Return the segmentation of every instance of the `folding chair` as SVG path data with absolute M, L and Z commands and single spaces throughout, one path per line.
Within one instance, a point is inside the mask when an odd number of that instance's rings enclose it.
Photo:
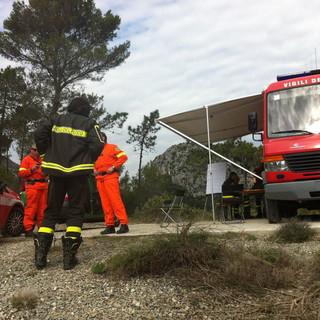
M 160 227 L 166 227 L 171 223 L 178 225 L 179 223 L 178 218 L 180 221 L 180 217 L 183 206 L 183 199 L 185 192 L 185 190 L 176 190 L 176 191 L 175 195 L 173 199 L 164 201 L 163 205 L 159 209 L 164 213 L 165 216 L 160 225 Z M 173 217 L 173 213 L 177 213 L 177 218 Z

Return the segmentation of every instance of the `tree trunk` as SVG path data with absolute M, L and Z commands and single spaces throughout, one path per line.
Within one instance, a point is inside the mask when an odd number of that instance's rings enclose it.
M 142 166 L 143 150 L 143 144 L 141 144 L 140 151 L 139 163 L 138 174 L 138 189 L 140 189 L 141 183 L 141 170 Z
M 50 117 L 58 113 L 59 108 L 60 110 L 61 104 L 60 100 L 61 96 L 61 93 L 62 89 L 56 87 L 52 103 L 52 107 L 49 115 Z

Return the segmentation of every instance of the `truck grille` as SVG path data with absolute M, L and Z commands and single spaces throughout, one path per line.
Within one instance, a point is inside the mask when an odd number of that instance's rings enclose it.
M 289 169 L 293 172 L 299 173 L 304 172 L 309 172 L 320 171 L 320 151 L 314 151 L 312 152 L 297 153 L 289 154 L 285 154 L 284 157 L 288 165 Z

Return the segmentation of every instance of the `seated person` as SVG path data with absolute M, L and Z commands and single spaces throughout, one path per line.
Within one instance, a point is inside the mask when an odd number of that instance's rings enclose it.
M 262 199 L 263 195 L 255 195 L 255 201 L 257 212 L 257 218 L 261 218 L 263 217 L 261 203 L 262 205 Z M 262 172 L 265 170 L 264 165 L 264 164 L 261 160 L 259 167 L 257 167 L 253 169 L 253 173 L 261 177 L 262 176 Z M 255 178 L 255 182 L 253 186 L 252 185 L 252 189 L 264 189 L 263 182 L 262 180 L 256 177 Z
M 238 191 L 243 190 L 243 185 L 239 183 L 240 179 L 237 173 L 233 171 L 229 173 L 229 177 L 223 182 L 222 188 L 223 200 L 226 204 L 228 201 L 232 203 L 232 211 L 236 216 L 239 212 L 239 206 L 242 202 L 242 198 L 240 194 L 234 191 Z M 250 203 L 249 199 L 246 195 L 243 199 L 244 213 L 245 219 L 250 218 Z
M 230 195 L 237 195 L 231 191 L 238 189 L 235 186 L 239 184 L 239 181 L 240 179 L 236 172 L 232 172 L 234 171 L 230 172 L 229 176 L 224 182 L 222 186 L 222 190 L 223 194 Z
M 261 160 L 260 165 L 260 166 L 253 169 L 253 173 L 260 177 L 262 176 L 262 172 L 266 169 L 264 168 L 264 164 Z M 262 179 L 255 177 L 255 182 L 253 186 L 252 185 L 252 189 L 262 189 L 264 188 Z

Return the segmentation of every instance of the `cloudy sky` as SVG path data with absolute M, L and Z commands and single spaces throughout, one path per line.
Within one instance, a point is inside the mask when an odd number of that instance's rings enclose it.
M 131 41 L 131 54 L 126 63 L 106 74 L 104 81 L 97 83 L 87 83 L 87 91 L 104 96 L 104 105 L 109 113 L 118 111 L 129 112 L 129 117 L 124 130 L 115 134 L 108 133 L 110 143 L 116 143 L 130 156 L 125 168 L 132 174 L 136 174 L 138 167 L 138 154 L 133 152 L 133 145 L 126 144 L 127 136 L 126 129 L 128 125 L 136 126 L 141 123 L 144 116 L 158 108 L 161 117 L 222 101 L 259 93 L 280 74 L 313 69 L 320 66 L 320 34 L 319 29 L 320 13 L 318 0 L 197 0 L 95 0 L 96 7 L 105 12 L 109 9 L 120 16 L 122 21 L 116 42 Z M 144 157 L 144 165 L 172 145 L 185 141 L 164 127 L 158 133 L 156 152 Z M 2 21 L 9 16 L 13 1 L 9 0 L 0 0 L 0 25 L 2 29 Z M 10 63 L 0 58 L 0 67 L 4 67 Z

